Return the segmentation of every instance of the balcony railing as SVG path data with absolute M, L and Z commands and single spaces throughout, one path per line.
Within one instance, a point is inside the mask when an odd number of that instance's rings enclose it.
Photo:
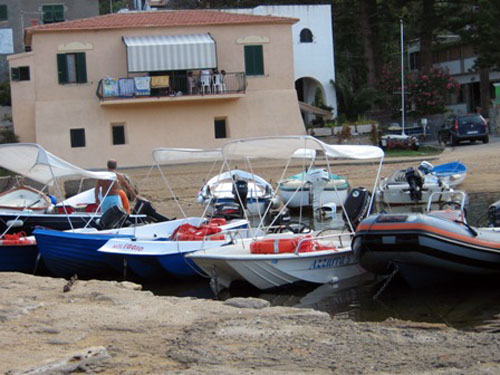
M 247 85 L 245 72 L 238 72 L 237 73 L 197 74 L 190 75 L 173 73 L 169 75 L 152 76 L 148 76 L 128 78 L 115 78 L 109 77 L 101 79 L 98 84 L 96 92 L 96 96 L 102 101 L 109 99 L 122 99 L 153 97 L 168 97 L 191 96 L 213 95 L 230 94 L 240 94 L 245 92 Z

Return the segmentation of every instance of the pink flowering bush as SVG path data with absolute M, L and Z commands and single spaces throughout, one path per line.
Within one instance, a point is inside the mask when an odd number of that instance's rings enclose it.
M 434 68 L 429 71 L 424 73 L 418 72 L 405 72 L 405 102 L 407 110 L 410 108 L 414 109 L 414 115 L 418 117 L 427 115 L 443 113 L 446 111 L 445 104 L 448 95 L 459 91 L 460 85 L 446 72 L 439 68 Z M 401 70 L 392 64 L 388 64 L 383 69 L 381 77 L 379 81 L 379 87 L 387 96 L 387 102 L 391 107 L 397 116 L 400 114 L 401 104 Z

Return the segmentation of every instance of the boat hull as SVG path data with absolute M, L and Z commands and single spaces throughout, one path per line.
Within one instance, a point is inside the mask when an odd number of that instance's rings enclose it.
M 273 254 L 253 254 L 242 252 L 242 248 L 248 248 L 249 242 L 243 241 L 247 243 L 228 246 L 215 251 L 200 251 L 186 256 L 190 258 L 212 278 L 216 280 L 223 287 L 228 288 L 233 281 L 243 280 L 260 289 L 267 289 L 284 286 L 298 282 L 305 282 L 321 284 L 343 280 L 362 275 L 366 272 L 360 265 L 350 248 L 333 250 L 325 250 L 313 252 L 295 254 L 291 253 Z
M 38 252 L 36 244 L 30 244 L 28 245 L 0 245 L 0 272 L 17 272 L 34 273 L 37 261 Z
M 308 207 L 312 206 L 311 195 L 309 189 L 301 189 L 296 192 L 293 190 L 281 190 L 281 194 L 282 200 L 284 204 L 288 202 L 287 208 L 295 209 L 306 206 Z M 335 203 L 336 206 L 339 207 L 346 201 L 348 194 L 348 189 L 341 190 L 325 190 L 321 192 L 319 201 L 321 206 L 328 203 Z
M 77 274 L 79 278 L 103 278 L 123 275 L 124 269 L 124 265 L 123 258 L 115 257 L 111 258 L 106 254 L 100 253 L 96 250 L 104 245 L 109 239 L 117 237 L 114 235 L 109 235 L 66 232 L 42 229 L 36 229 L 34 233 L 42 259 L 50 272 L 53 276 L 67 278 Z

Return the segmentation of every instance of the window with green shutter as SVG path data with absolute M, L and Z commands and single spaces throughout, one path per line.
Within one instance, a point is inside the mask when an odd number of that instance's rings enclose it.
M 44 24 L 60 22 L 64 22 L 64 5 L 62 4 L 45 4 L 47 5 L 42 5 L 43 21 Z
M 30 70 L 29 66 L 21 66 L 19 67 L 12 67 L 11 70 L 11 80 L 14 81 L 29 81 L 30 79 Z
M 3 4 L 0 4 L 0 21 L 4 21 L 8 20 L 7 5 Z
M 245 71 L 247 76 L 253 76 L 264 75 L 263 47 L 262 45 L 250 45 L 244 46 L 245 62 Z
M 66 54 L 57 54 L 58 80 L 60 84 L 75 83 L 87 83 L 86 60 L 85 53 L 70 53 Z

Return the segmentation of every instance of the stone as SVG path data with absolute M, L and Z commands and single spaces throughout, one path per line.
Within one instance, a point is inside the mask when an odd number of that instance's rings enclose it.
M 270 302 L 262 299 L 256 298 L 242 298 L 239 297 L 235 298 L 231 298 L 225 301 L 224 304 L 230 306 L 238 308 L 242 308 L 261 309 L 265 308 L 270 307 Z

